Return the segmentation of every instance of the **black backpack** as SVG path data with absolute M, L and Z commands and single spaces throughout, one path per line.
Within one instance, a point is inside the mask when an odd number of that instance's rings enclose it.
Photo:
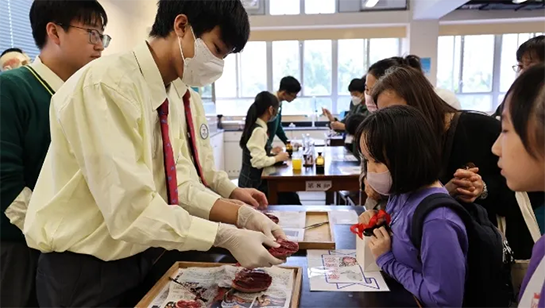
M 468 264 L 464 294 L 463 307 L 508 307 L 514 298 L 513 290 L 511 282 L 510 267 L 511 258 L 505 256 L 506 251 L 510 250 L 498 230 L 489 219 L 487 212 L 482 206 L 472 203 L 461 204 L 448 195 L 444 194 L 432 194 L 424 199 L 418 206 L 412 219 L 411 240 L 416 249 L 420 249 L 424 222 L 426 216 L 436 208 L 446 207 L 454 211 L 461 219 L 465 225 L 469 243 L 467 260 Z

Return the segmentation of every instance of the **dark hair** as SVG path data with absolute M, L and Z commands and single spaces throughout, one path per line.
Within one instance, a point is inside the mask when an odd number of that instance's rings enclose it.
M 421 62 L 419 57 L 415 55 L 409 55 L 404 58 L 402 57 L 393 57 L 381 60 L 377 62 L 370 66 L 368 70 L 368 74 L 372 74 L 376 79 L 379 79 L 385 75 L 388 70 L 393 67 L 403 65 L 411 67 L 417 71 L 422 72 Z
M 369 115 L 359 127 L 356 137 L 357 143 L 361 145 L 360 140 L 364 143 L 370 156 L 369 158 L 386 165 L 392 177 L 392 194 L 399 194 L 411 192 L 432 184 L 438 179 L 441 168 L 441 145 L 425 116 L 415 108 L 410 106 L 394 106 L 377 111 Z
M 509 100 L 508 109 L 515 132 L 519 135 L 526 150 L 532 157 L 537 158 L 545 153 L 545 77 L 545 64 L 542 63 L 531 67 L 517 78 L 507 93 L 504 100 L 503 105 Z M 533 132 L 529 131 L 532 122 L 534 122 L 535 127 Z
M 365 90 L 365 81 L 362 79 L 353 79 L 350 83 L 348 88 L 349 92 L 357 91 L 363 93 Z
M 521 45 L 518 49 L 516 55 L 518 62 L 522 62 L 523 57 L 526 55 L 532 60 L 536 58 L 541 62 L 545 62 L 545 35 L 541 35 L 530 39 Z
M 426 77 L 420 72 L 408 66 L 398 66 L 390 68 L 387 72 L 374 86 L 372 96 L 378 106 L 378 98 L 380 94 L 386 91 L 393 91 L 407 102 L 407 105 L 417 108 L 430 122 L 435 133 L 441 138 L 444 134 L 446 130 L 445 119 L 446 114 L 458 111 L 441 99 L 436 93 L 433 87 Z
M 364 121 L 366 117 L 367 116 L 361 113 L 356 113 L 347 117 L 346 121 L 345 122 L 345 129 L 347 133 L 351 135 L 355 135 L 357 132 L 358 128 L 363 121 Z
M 246 117 L 244 129 L 241 138 L 239 145 L 243 149 L 245 148 L 248 141 L 252 134 L 253 130 L 253 126 L 257 119 L 267 112 L 268 108 L 272 106 L 273 108 L 278 109 L 280 104 L 278 98 L 274 95 L 267 91 L 263 91 L 256 96 L 254 102 L 248 110 Z
M 196 37 L 201 37 L 205 33 L 212 31 L 216 26 L 220 27 L 222 41 L 235 53 L 241 52 L 249 39 L 250 29 L 250 25 L 247 13 L 240 0 L 201 0 L 197 1 L 193 0 L 159 0 L 157 14 L 149 36 L 164 38 L 168 36 L 174 29 L 174 22 L 177 16 L 181 14 L 186 15 L 189 23 L 191 25 Z
M 301 85 L 299 81 L 295 78 L 291 76 L 287 76 L 283 78 L 282 77 L 280 84 L 279 91 L 284 91 L 291 94 L 296 94 L 300 92 L 301 90 Z
M 22 49 L 18 48 L 9 48 L 5 50 L 0 54 L 0 58 L 1 57 L 10 52 L 17 52 L 23 54 L 23 53 Z
M 74 21 L 79 21 L 86 25 L 97 26 L 101 23 L 103 28 L 107 25 L 108 21 L 107 15 L 104 9 L 97 0 L 34 0 L 29 13 L 30 22 L 35 43 L 40 50 L 45 46 L 47 39 L 46 25 L 51 22 L 61 25 L 64 30 L 68 32 L 70 24 Z

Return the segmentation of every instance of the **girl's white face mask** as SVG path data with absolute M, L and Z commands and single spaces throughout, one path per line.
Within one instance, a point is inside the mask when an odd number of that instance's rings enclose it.
M 196 38 L 192 28 L 190 30 L 195 38 L 194 45 L 194 58 L 185 58 L 183 52 L 180 37 L 178 41 L 182 59 L 184 62 L 184 68 L 182 80 L 186 85 L 196 87 L 203 87 L 213 83 L 222 76 L 224 64 L 224 60 L 216 57 L 208 48 L 202 39 Z

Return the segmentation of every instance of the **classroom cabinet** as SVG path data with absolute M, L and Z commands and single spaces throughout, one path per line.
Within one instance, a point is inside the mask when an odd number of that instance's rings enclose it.
M 239 145 L 240 137 L 241 139 L 242 132 L 238 131 L 228 131 L 224 133 L 224 154 L 223 159 L 225 170 L 228 174 L 230 178 L 238 178 L 242 164 L 242 150 Z
M 215 163 L 215 168 L 218 170 L 224 170 L 224 133 L 222 132 L 212 136 L 210 139 L 210 143 L 213 150 L 214 161 Z

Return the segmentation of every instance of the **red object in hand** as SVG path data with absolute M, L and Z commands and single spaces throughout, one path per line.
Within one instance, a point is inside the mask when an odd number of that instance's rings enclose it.
M 189 301 L 181 300 L 176 303 L 176 308 L 201 308 L 201 304 L 199 302 L 195 301 Z
M 279 222 L 279 218 L 274 215 L 268 213 L 264 213 L 264 215 L 268 217 L 270 219 L 275 223 L 278 224 Z
M 275 257 L 281 259 L 285 259 L 295 253 L 299 250 L 299 246 L 298 243 L 290 241 L 284 240 L 278 240 L 277 243 L 281 246 L 277 248 L 271 248 L 269 249 L 269 253 Z
M 259 269 L 241 269 L 235 276 L 235 278 L 232 282 L 232 287 L 236 290 L 240 292 L 247 293 L 256 293 L 261 292 L 267 290 L 270 286 L 272 282 L 272 277 L 267 273 L 263 270 Z
M 390 215 L 385 211 L 383 210 L 379 210 L 370 220 L 367 224 L 358 224 L 352 225 L 350 229 L 352 233 L 356 234 L 357 235 L 362 239 L 363 239 L 364 232 L 367 230 L 371 230 L 379 226 L 380 226 L 384 225 L 389 226 L 391 219 Z

